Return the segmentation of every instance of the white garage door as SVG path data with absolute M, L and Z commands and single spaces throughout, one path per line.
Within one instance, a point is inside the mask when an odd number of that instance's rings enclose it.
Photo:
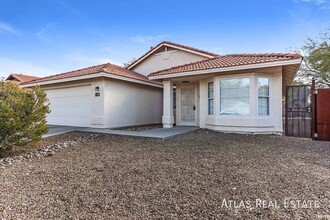
M 54 125 L 82 126 L 86 126 L 89 127 L 91 123 L 91 100 L 92 96 L 91 85 L 74 87 L 67 88 L 53 89 L 45 90 L 45 91 L 50 102 L 50 106 L 51 112 L 47 117 L 47 124 Z

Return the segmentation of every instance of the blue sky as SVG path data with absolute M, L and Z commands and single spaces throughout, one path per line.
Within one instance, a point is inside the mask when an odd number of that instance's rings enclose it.
M 135 1 L 129 0 L 108 1 L 104 0 L 91 1 L 83 0 L 0 0 L 0 77 L 13 72 L 40 76 L 44 76 L 108 62 L 121 65 L 135 57 L 139 57 L 153 46 L 164 40 L 176 42 L 221 54 L 236 53 L 286 52 L 291 48 L 300 47 L 307 36 L 317 36 L 319 32 L 326 31 L 330 26 L 330 0 L 256 0 L 252 1 L 224 0 L 181 1 L 177 0 L 150 1 L 144 0 Z

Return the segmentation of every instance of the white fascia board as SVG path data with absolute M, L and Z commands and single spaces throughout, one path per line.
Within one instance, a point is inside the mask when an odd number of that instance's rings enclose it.
M 160 84 L 157 84 L 144 81 L 115 75 L 103 72 L 100 73 L 87 75 L 75 77 L 61 79 L 55 80 L 53 80 L 42 82 L 33 83 L 29 84 L 21 85 L 19 86 L 23 88 L 32 87 L 38 85 L 42 86 L 43 85 L 48 85 L 52 84 L 68 82 L 80 80 L 95 78 L 99 77 L 103 77 L 121 80 L 136 83 L 151 86 L 160 88 L 164 87 Z
M 162 79 L 180 77 L 184 76 L 199 75 L 214 73 L 221 72 L 235 71 L 249 69 L 263 68 L 270 67 L 280 66 L 297 64 L 301 64 L 302 59 L 295 59 L 297 60 L 279 61 L 267 63 L 254 64 L 238 66 L 220 68 L 201 70 L 185 72 L 181 72 L 172 74 L 161 75 L 157 76 L 150 76 L 149 79 L 152 80 Z
M 216 56 L 206 54 L 201 52 L 199 52 L 185 48 L 184 48 L 177 46 L 169 44 L 163 44 L 166 46 L 181 50 L 192 53 L 202 56 L 209 58 L 213 58 Z
M 141 62 L 155 51 L 157 50 L 162 46 L 164 45 L 162 44 L 160 45 L 157 47 L 156 47 L 153 49 L 138 61 L 131 66 L 130 65 L 127 69 L 131 70 L 129 69 L 131 69 L 139 63 Z
M 118 76 L 119 75 L 114 75 L 106 73 L 104 73 L 104 77 L 110 78 L 117 79 L 125 81 L 133 82 L 135 83 L 147 85 L 160 88 L 163 88 L 163 85 L 162 84 L 158 84 L 145 81 L 141 80 L 134 79 L 126 77 Z
M 173 48 L 181 50 L 192 53 L 209 58 L 214 58 L 215 56 L 210 55 L 203 53 L 192 50 L 191 50 L 177 46 L 165 43 L 164 43 L 153 49 L 137 62 L 135 63 L 131 66 L 126 69 L 130 69 L 129 70 L 131 69 L 138 64 L 148 57 L 150 55 L 160 48 L 160 47 L 164 46 L 173 47 Z

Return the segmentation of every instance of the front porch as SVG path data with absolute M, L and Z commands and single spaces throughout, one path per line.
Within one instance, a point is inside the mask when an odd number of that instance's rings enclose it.
M 163 81 L 164 88 L 163 111 L 163 115 L 162 120 L 164 128 L 172 128 L 174 124 L 177 126 L 200 126 L 200 87 L 200 81 L 190 81 L 192 80 L 177 81 L 172 80 L 172 81 Z
M 172 128 L 174 125 L 179 126 L 195 126 L 208 129 L 227 132 L 250 133 L 278 133 L 283 131 L 282 120 L 282 71 L 279 67 L 270 71 L 265 69 L 246 73 L 215 74 L 200 76 L 190 76 L 167 79 L 163 80 L 163 113 L 162 122 L 164 128 Z

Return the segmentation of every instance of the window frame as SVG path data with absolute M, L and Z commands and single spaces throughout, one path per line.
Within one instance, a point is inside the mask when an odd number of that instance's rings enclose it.
M 256 82 L 257 94 L 257 107 L 256 105 L 257 111 L 257 116 L 260 117 L 269 117 L 271 114 L 271 107 L 270 109 L 271 101 L 271 94 L 270 96 L 271 91 L 270 87 L 271 81 L 269 77 L 263 76 L 257 76 Z M 262 95 L 264 96 L 259 95 L 259 79 L 267 79 L 268 81 L 268 96 Z M 259 98 L 266 98 L 268 99 L 267 114 L 263 115 L 260 114 L 259 109 Z
M 215 109 L 214 104 L 214 98 L 215 100 L 214 93 L 215 89 L 214 88 L 214 81 L 209 81 L 207 85 L 208 101 L 208 115 L 214 115 Z M 210 111 L 210 100 L 212 100 L 213 101 L 212 112 L 211 114 Z M 213 95 L 212 97 L 208 96 L 210 95 L 210 84 L 212 84 L 212 91 L 213 89 L 212 93 Z
M 219 96 L 219 101 L 218 108 L 219 106 L 219 111 L 218 115 L 221 117 L 251 117 L 253 110 L 252 112 L 251 106 L 252 108 L 251 104 L 253 103 L 251 99 L 252 98 L 251 93 L 252 95 L 252 89 L 254 82 L 254 81 L 250 75 L 243 75 L 245 76 L 237 77 L 231 77 L 221 78 L 217 81 L 219 81 L 219 86 L 218 84 L 219 92 L 218 90 Z M 236 79 L 248 79 L 249 81 L 249 87 L 248 92 L 249 90 L 249 98 L 248 96 L 249 103 L 248 101 L 249 107 L 249 114 L 243 115 L 233 115 L 235 114 L 229 115 L 221 114 L 221 81 L 228 80 L 234 80 Z

